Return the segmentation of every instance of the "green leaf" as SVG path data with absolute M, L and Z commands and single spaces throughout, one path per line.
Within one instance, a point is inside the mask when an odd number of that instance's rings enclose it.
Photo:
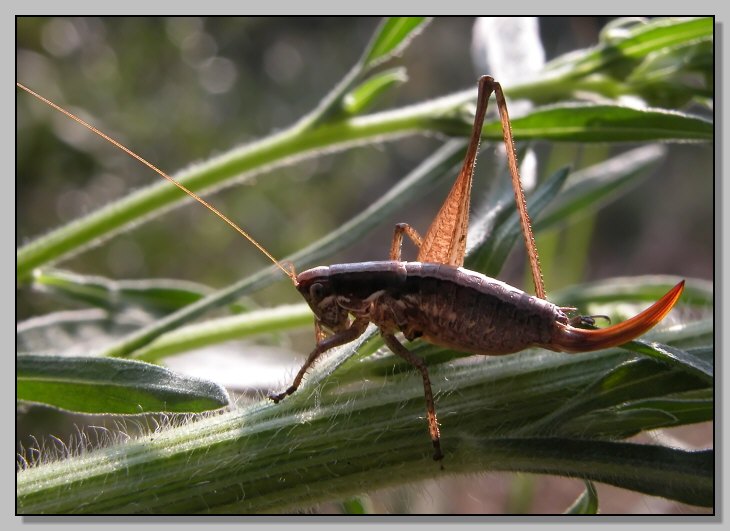
M 675 366 L 682 369 L 686 372 L 706 381 L 709 385 L 714 381 L 713 366 L 700 358 L 691 354 L 691 353 L 674 347 L 657 343 L 650 343 L 640 340 L 634 340 L 624 347 L 625 348 L 652 358 L 657 359 L 671 366 Z
M 654 302 L 680 281 L 681 277 L 662 275 L 639 275 L 631 277 L 624 277 L 596 280 L 589 283 L 576 284 L 551 294 L 552 301 L 562 306 L 572 306 L 584 308 L 591 304 L 597 305 L 622 301 L 637 303 Z M 686 279 L 685 288 L 681 297 L 682 304 L 711 308 L 714 303 L 714 291 L 712 282 L 699 279 Z
M 714 55 L 713 44 L 711 40 L 692 41 L 670 48 L 663 49 L 649 55 L 631 74 L 625 81 L 628 86 L 627 90 L 640 94 L 643 99 L 651 104 L 671 108 L 679 108 L 687 104 L 691 99 L 712 98 L 714 78 Z
M 573 435 L 579 438 L 587 429 L 596 434 L 610 434 L 614 437 L 630 437 L 644 430 L 650 430 L 711 421 L 714 416 L 714 403 L 711 389 L 702 389 L 659 398 L 634 400 L 611 408 L 596 410 L 569 420 L 561 430 L 565 436 Z
M 179 413 L 186 412 L 201 412 L 220 408 L 229 404 L 228 394 L 223 388 L 211 382 L 176 374 L 164 368 L 136 361 L 85 357 L 69 357 L 22 355 L 17 357 L 17 399 L 46 405 L 74 412 L 102 414 L 135 414 L 157 412 Z
M 495 444 L 507 450 L 508 446 L 525 463 L 517 468 L 524 471 L 548 473 L 563 475 L 601 482 L 655 496 L 659 496 L 694 505 L 709 507 L 714 504 L 714 454 L 711 450 L 689 451 L 634 443 L 553 438 L 539 439 L 505 439 Z M 480 447 L 490 453 L 494 451 L 490 442 Z
M 30 318 L 16 324 L 16 352 L 21 353 L 43 352 L 66 356 L 80 355 L 90 352 L 95 346 L 116 340 L 138 328 L 145 322 L 145 315 L 111 314 L 104 310 L 96 308 L 78 310 L 64 310 Z
M 344 111 L 349 115 L 355 115 L 360 114 L 373 107 L 378 100 L 389 90 L 396 86 L 406 82 L 408 78 L 406 72 L 405 68 L 400 67 L 387 70 L 374 75 L 363 82 L 344 96 L 343 103 Z
M 546 139 L 554 141 L 595 142 L 635 142 L 676 140 L 689 141 L 711 141 L 714 135 L 714 127 L 712 122 L 688 114 L 660 109 L 646 109 L 627 107 L 618 105 L 578 104 L 562 104 L 536 109 L 525 116 L 513 119 L 511 124 L 516 140 Z M 484 126 L 484 134 L 492 138 L 501 138 L 501 124 L 494 122 Z
M 536 232 L 547 229 L 564 222 L 572 215 L 585 216 L 595 212 L 615 197 L 619 196 L 636 183 L 639 178 L 647 175 L 664 157 L 666 150 L 662 146 L 648 145 L 626 152 L 584 169 L 572 173 L 567 180 L 560 194 L 533 223 Z
M 327 95 L 323 97 L 314 110 L 305 116 L 294 126 L 294 130 L 300 132 L 313 131 L 326 124 L 341 122 L 344 117 L 357 114 L 354 109 L 362 110 L 374 101 L 374 91 L 380 92 L 387 87 L 382 86 L 377 90 L 373 84 L 368 89 L 361 86 L 362 90 L 352 98 L 356 83 L 373 68 L 401 52 L 430 20 L 423 17 L 396 17 L 384 19 L 375 32 L 363 56 Z M 378 84 L 394 84 L 395 78 L 388 81 L 384 77 Z
M 428 17 L 391 17 L 384 20 L 371 41 L 364 55 L 363 64 L 365 69 L 372 68 L 398 54 L 409 44 L 410 40 L 420 33 L 429 21 Z
M 598 498 L 597 491 L 594 485 L 591 481 L 583 481 L 586 487 L 584 491 L 565 512 L 565 514 L 598 514 Z
M 110 311 L 118 312 L 130 307 L 139 307 L 156 314 L 163 315 L 179 309 L 200 299 L 213 291 L 210 287 L 194 282 L 170 279 L 114 280 L 97 276 L 83 275 L 59 269 L 34 270 L 32 287 L 50 295 L 62 297 Z M 231 310 L 240 311 L 244 308 L 240 305 L 235 305 Z
M 590 411 L 612 407 L 628 401 L 656 396 L 661 393 L 660 389 L 670 388 L 680 381 L 685 385 L 685 389 L 701 389 L 704 378 L 696 378 L 692 385 L 685 373 L 678 371 L 672 371 L 665 366 L 650 359 L 635 359 L 623 363 L 605 374 L 568 401 L 538 421 L 523 428 L 524 432 L 537 433 L 544 429 L 550 429 Z M 704 381 L 711 385 L 712 381 Z
M 497 223 L 489 233 L 485 232 L 477 239 L 476 243 L 469 243 L 476 249 L 468 255 L 465 263 L 466 267 L 473 270 L 482 272 L 488 276 L 496 277 L 515 243 L 522 235 L 517 209 L 509 208 L 506 216 Z M 530 217 L 536 217 L 559 194 L 560 190 L 568 175 L 568 168 L 563 168 L 551 176 L 542 184 L 538 188 L 530 198 Z M 479 227 L 486 225 L 484 221 L 480 220 L 474 223 Z M 480 245 L 479 240 L 485 242 Z M 492 212 L 486 215 L 491 216 Z
M 294 305 L 283 305 L 272 308 L 248 312 L 241 315 L 217 318 L 179 328 L 159 337 L 148 345 L 134 352 L 134 358 L 150 362 L 156 362 L 165 357 L 190 350 L 223 342 L 253 336 L 264 333 L 284 330 L 312 325 L 313 315 L 309 306 L 305 303 Z
M 649 54 L 699 39 L 713 39 L 713 19 L 709 18 L 679 19 L 663 18 L 647 23 L 634 23 L 632 27 L 616 24 L 604 30 L 599 45 L 584 52 L 561 58 L 548 64 L 548 68 L 555 69 L 568 68 L 571 77 L 582 77 L 597 71 L 610 72 L 619 79 L 628 75 L 635 65 Z

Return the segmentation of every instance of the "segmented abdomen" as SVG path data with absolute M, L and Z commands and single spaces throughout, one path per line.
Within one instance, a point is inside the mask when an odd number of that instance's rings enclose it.
M 410 339 L 421 336 L 429 342 L 467 352 L 490 355 L 511 353 L 536 345 L 549 346 L 556 329 L 555 322 L 567 323 L 568 319 L 560 308 L 549 302 L 532 296 L 505 283 L 466 269 L 437 264 L 414 262 L 367 262 L 359 264 L 344 264 L 315 269 L 335 285 L 335 292 L 358 300 L 371 299 L 370 320 L 383 329 L 392 332 L 400 330 Z M 305 276 L 315 276 L 313 270 Z
M 512 353 L 534 345 L 549 345 L 552 341 L 556 321 L 567 322 L 567 318 L 559 308 L 551 303 L 537 298 L 502 282 L 468 270 L 433 264 L 410 263 L 405 265 L 408 273 L 404 291 L 389 301 L 383 300 L 382 304 L 395 305 L 395 313 L 403 316 L 403 332 L 408 336 L 422 336 L 430 342 L 473 353 L 491 355 Z

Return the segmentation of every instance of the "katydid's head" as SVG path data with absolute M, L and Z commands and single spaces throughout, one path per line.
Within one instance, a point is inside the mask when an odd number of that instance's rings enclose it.
M 315 315 L 318 323 L 336 333 L 347 328 L 349 311 L 341 302 L 342 297 L 335 292 L 328 266 L 321 266 L 305 271 L 297 276 L 297 289 L 308 304 Z

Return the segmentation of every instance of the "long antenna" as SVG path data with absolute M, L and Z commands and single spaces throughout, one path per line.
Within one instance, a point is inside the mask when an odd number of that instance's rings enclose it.
M 15 82 L 17 86 L 51 107 L 65 115 L 91 131 L 123 151 L 157 173 L 214 213 L 248 240 L 290 278 L 291 278 L 295 285 L 297 284 L 296 274 L 292 265 L 288 264 L 289 268 L 286 267 L 272 256 L 267 250 L 245 231 L 234 222 L 216 208 L 173 178 L 155 166 L 120 143 L 80 118 L 30 89 L 20 83 Z

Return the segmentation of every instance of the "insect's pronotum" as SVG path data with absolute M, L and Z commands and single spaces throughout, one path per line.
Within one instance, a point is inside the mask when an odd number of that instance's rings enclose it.
M 332 348 L 351 342 L 363 334 L 369 323 L 376 324 L 388 349 L 415 367 L 422 374 L 429 432 L 433 444 L 435 460 L 443 459 L 439 428 L 428 370 L 423 360 L 406 348 L 398 337 L 399 332 L 409 341 L 419 337 L 431 343 L 473 354 L 498 355 L 513 353 L 534 346 L 562 352 L 585 352 L 616 346 L 640 336 L 661 321 L 678 301 L 684 286 L 683 280 L 649 308 L 627 321 L 601 329 L 585 329 L 578 326 L 593 321 L 587 316 L 567 316 L 574 309 L 558 307 L 546 300 L 541 271 L 520 179 L 505 98 L 500 84 L 487 75 L 479 79 L 477 109 L 464 163 L 449 194 L 424 237 L 407 224 L 396 225 L 388 261 L 343 264 L 313 268 L 298 274 L 281 264 L 247 233 L 215 208 L 150 163 L 87 123 L 22 85 L 18 86 L 102 137 L 152 169 L 212 211 L 245 237 L 289 276 L 314 313 L 316 345 L 288 388 L 268 396 L 277 403 L 298 389 L 307 371 L 318 358 Z M 487 102 L 493 92 L 496 97 L 516 202 L 537 296 L 532 296 L 503 282 L 463 268 L 472 179 Z M 404 233 L 420 250 L 416 262 L 404 262 L 399 258 Z

